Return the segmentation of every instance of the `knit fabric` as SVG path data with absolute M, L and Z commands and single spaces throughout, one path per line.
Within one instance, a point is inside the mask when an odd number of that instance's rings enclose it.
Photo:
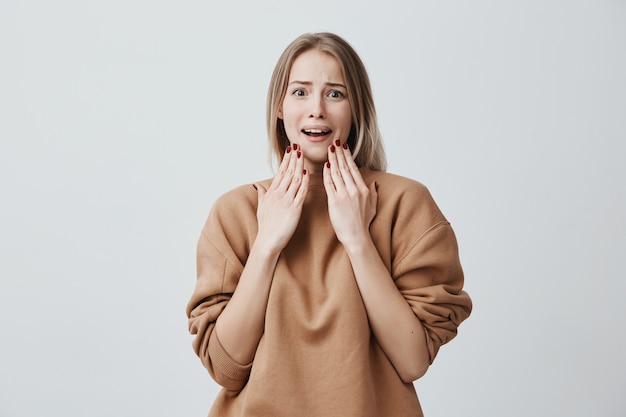
M 327 199 L 321 175 L 312 175 L 299 226 L 279 257 L 270 290 L 263 334 L 252 364 L 239 364 L 230 357 L 213 331 L 217 319 L 235 290 L 257 231 L 257 192 L 248 184 L 228 192 L 216 201 L 200 236 L 197 253 L 197 284 L 187 307 L 190 332 L 196 335 L 192 346 L 215 381 L 222 386 L 209 415 L 224 417 L 340 417 L 423 416 L 413 384 L 403 383 L 373 335 L 348 256 L 336 237 L 328 215 Z M 360 169 L 366 184 L 376 181 L 379 195 L 376 215 L 370 226 L 370 233 L 380 256 L 399 290 L 424 326 L 431 363 L 442 345 L 455 337 L 459 324 L 469 316 L 472 306 L 469 296 L 462 289 L 464 279 L 454 232 L 425 187 L 418 182 L 392 174 Z M 268 188 L 271 179 L 262 183 Z

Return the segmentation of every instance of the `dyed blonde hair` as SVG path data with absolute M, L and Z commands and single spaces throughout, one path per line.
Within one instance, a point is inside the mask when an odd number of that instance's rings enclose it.
M 364 65 L 357 53 L 345 40 L 333 33 L 323 33 L 303 34 L 297 38 L 287 47 L 278 60 L 271 79 L 268 91 L 266 120 L 270 147 L 270 157 L 272 152 L 280 162 L 289 143 L 282 119 L 278 119 L 278 112 L 281 107 L 286 93 L 290 71 L 294 62 L 302 53 L 315 49 L 333 56 L 340 64 L 346 83 L 347 91 L 352 113 L 352 125 L 348 140 L 349 145 L 357 166 L 379 171 L 386 171 L 386 158 L 378 125 L 369 79 Z

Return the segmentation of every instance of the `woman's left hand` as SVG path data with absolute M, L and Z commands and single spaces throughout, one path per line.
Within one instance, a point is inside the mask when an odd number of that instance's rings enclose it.
M 338 239 L 347 249 L 362 242 L 369 237 L 369 226 L 375 215 L 378 196 L 375 182 L 366 185 L 347 145 L 341 144 L 338 140 L 328 148 L 328 163 L 325 164 L 323 173 L 324 177 L 324 184 L 328 198 L 329 216 Z
M 358 288 L 366 310 L 369 324 L 378 343 L 393 365 L 402 381 L 409 384 L 423 375 L 429 367 L 430 359 L 426 334 L 422 324 L 400 291 L 379 254 L 369 232 L 370 224 L 376 214 L 378 197 L 375 181 L 367 187 L 351 155 L 350 150 L 336 144 L 328 149 L 328 163 L 324 168 L 324 184 L 327 194 L 330 219 L 338 239 L 343 245 L 350 260 Z

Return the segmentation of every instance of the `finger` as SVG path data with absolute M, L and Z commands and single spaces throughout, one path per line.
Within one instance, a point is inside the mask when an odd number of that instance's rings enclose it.
M 361 172 L 352 155 L 351 151 L 346 142 L 342 146 L 344 156 L 351 175 L 357 187 L 362 190 L 369 188 L 365 183 L 362 176 Z
M 299 150 L 297 150 L 295 155 L 296 155 L 294 166 L 294 172 L 290 183 L 287 190 L 287 193 L 292 196 L 295 196 L 299 189 L 302 185 L 302 180 L 304 173 L 304 160 L 302 152 Z
M 351 192 L 357 189 L 357 185 L 349 164 L 351 162 L 353 163 L 350 152 L 348 147 L 345 143 L 341 145 L 338 139 L 335 144 L 336 144 L 336 155 L 338 164 L 338 168 L 341 174 L 343 181 L 348 192 Z M 357 168 L 357 177 L 360 174 Z
M 369 193 L 370 203 L 372 207 L 376 208 L 377 206 L 378 196 L 377 189 L 377 185 L 375 181 L 372 181 L 372 182 L 368 188 L 369 188 Z
M 343 179 L 340 171 L 339 166 L 337 155 L 338 150 L 336 149 L 335 145 L 331 145 L 328 150 L 328 162 L 327 166 L 330 172 L 330 176 L 335 190 L 338 192 L 344 192 L 345 190 L 344 180 Z
M 331 166 L 330 162 L 325 162 L 323 170 L 323 180 L 327 195 L 329 199 L 333 199 L 336 194 L 336 189 L 334 183 L 332 179 L 331 170 Z
M 300 151 L 294 151 L 293 148 L 288 155 L 289 159 L 288 163 L 284 171 L 278 188 L 282 190 L 287 191 L 293 179 L 296 169 L 295 169 L 297 158 L 298 160 L 298 155 L 302 155 Z
M 252 184 L 257 193 L 257 195 L 260 201 L 265 195 L 267 191 L 267 190 L 264 186 L 259 183 L 254 183 Z
M 287 170 L 288 164 L 289 164 L 291 151 L 292 151 L 291 146 L 287 146 L 281 162 L 278 168 L 278 170 L 271 184 L 270 185 L 269 190 L 273 190 L 277 188 L 280 184 Z
M 294 202 L 299 206 L 303 206 L 305 198 L 308 191 L 308 187 L 309 181 L 310 176 L 305 172 L 307 171 L 303 169 L 302 172 L 303 172 L 302 177 L 302 181 L 299 188 L 298 189 L 294 198 Z

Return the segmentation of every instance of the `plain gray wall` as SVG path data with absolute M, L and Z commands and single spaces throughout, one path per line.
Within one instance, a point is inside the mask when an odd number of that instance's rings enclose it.
M 369 70 L 392 172 L 425 182 L 457 231 L 468 289 L 476 305 L 472 317 L 460 327 L 459 337 L 443 348 L 427 375 L 415 384 L 427 416 L 623 416 L 626 411 L 625 250 L 626 2 L 617 0 L 529 1 L 395 1 L 377 2 L 322 0 L 316 2 L 256 1 L 223 2 L 126 0 L 88 1 L 0 0 L 0 22 L 0 416 L 205 416 L 218 389 L 192 352 L 184 310 L 195 281 L 195 247 L 199 232 L 214 200 L 227 189 L 273 175 L 267 163 L 264 120 L 266 88 L 277 57 L 292 39 L 303 32 L 329 30 L 344 36 L 359 51 Z

